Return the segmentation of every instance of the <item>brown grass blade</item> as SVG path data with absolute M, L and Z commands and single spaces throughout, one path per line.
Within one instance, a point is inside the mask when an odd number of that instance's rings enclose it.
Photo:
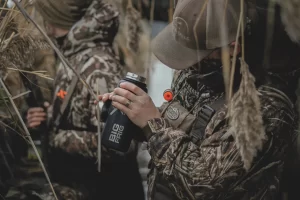
M 32 145 L 34 151 L 37 156 L 39 163 L 40 163 L 47 180 L 50 185 L 51 189 L 56 200 L 58 200 L 57 196 L 54 189 L 49 177 L 49 176 L 45 167 L 40 156 L 36 147 L 33 141 L 25 123 L 24 122 L 20 113 L 13 100 L 13 98 L 7 88 L 2 79 L 0 79 L 0 84 L 3 88 L 4 89 L 15 112 L 26 134 L 26 138 L 27 136 L 29 140 L 31 145 Z

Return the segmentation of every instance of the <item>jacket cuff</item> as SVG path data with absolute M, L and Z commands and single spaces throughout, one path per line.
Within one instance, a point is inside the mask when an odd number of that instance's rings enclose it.
M 143 129 L 145 136 L 147 141 L 155 134 L 164 132 L 166 129 L 170 127 L 168 121 L 163 118 L 156 118 L 148 121 L 146 126 Z

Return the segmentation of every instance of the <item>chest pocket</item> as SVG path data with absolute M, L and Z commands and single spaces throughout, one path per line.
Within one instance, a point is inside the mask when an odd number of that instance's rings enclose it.
M 179 129 L 190 135 L 193 143 L 200 145 L 200 143 L 204 138 L 204 136 L 212 133 L 216 127 L 224 121 L 225 116 L 225 112 L 220 108 L 224 108 L 225 101 L 224 98 L 220 98 L 209 105 L 203 105 L 200 109 L 197 117 L 192 114 L 186 109 L 181 105 L 179 101 L 172 102 L 170 106 L 169 103 L 164 103 L 161 108 L 164 112 L 163 111 L 163 116 L 169 123 L 174 129 Z
M 196 118 L 194 115 L 190 114 L 190 112 L 183 107 L 179 101 L 175 101 L 170 104 L 169 103 L 165 103 L 161 106 L 161 110 L 163 110 L 162 116 L 165 118 L 174 129 L 179 129 L 187 133 L 191 130 L 192 125 L 194 122 Z

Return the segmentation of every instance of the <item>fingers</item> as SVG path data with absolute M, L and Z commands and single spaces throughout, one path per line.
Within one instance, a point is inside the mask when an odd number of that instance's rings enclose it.
M 126 105 L 130 100 L 127 99 L 121 96 L 117 95 L 113 95 L 111 99 L 112 101 L 122 104 L 127 107 Z M 128 108 L 130 105 L 129 103 Z
M 28 123 L 31 123 L 37 121 L 42 121 L 46 120 L 46 115 L 42 116 L 43 115 L 39 116 L 29 116 L 27 119 Z
M 46 113 L 42 110 L 42 112 L 37 112 L 29 113 L 27 116 L 27 118 L 28 120 L 32 118 L 41 117 L 46 117 Z
M 43 108 L 38 108 L 38 107 L 36 108 L 31 108 L 28 110 L 27 119 L 27 123 L 29 128 L 33 128 L 40 125 L 42 121 L 45 121 L 46 119 L 46 113 L 45 113 Z
M 29 128 L 33 128 L 40 125 L 41 123 L 42 122 L 46 120 L 46 119 L 45 115 L 44 117 L 42 116 L 36 116 L 34 117 L 30 116 L 32 117 L 28 117 L 27 123 Z
M 112 105 L 116 108 L 123 112 L 124 113 L 128 116 L 129 116 L 131 112 L 129 108 L 122 104 L 114 101 L 113 103 L 112 101 Z
M 40 107 L 34 107 L 36 108 L 31 108 L 28 110 L 28 114 L 32 114 L 38 112 L 44 112 L 44 109 Z
M 105 101 L 110 98 L 108 97 L 110 96 L 114 93 L 106 93 L 102 95 L 99 95 L 98 97 L 98 101 Z
M 113 93 L 105 93 L 107 94 L 99 95 L 97 100 L 94 101 L 94 104 L 96 104 L 100 101 L 106 102 L 109 98 L 109 97 L 113 95 Z
M 116 88 L 114 91 L 114 94 L 116 94 L 112 96 L 114 96 L 117 95 L 125 98 L 132 101 L 136 101 L 137 97 L 135 94 L 125 89 L 120 88 Z
M 102 100 L 104 102 L 105 102 L 110 99 L 113 95 L 113 93 L 106 93 L 108 94 L 104 94 Z
M 129 90 L 130 91 L 138 96 L 142 96 L 146 94 L 143 90 L 134 84 L 133 84 L 129 82 L 124 82 L 120 84 L 120 87 L 126 90 Z
M 97 100 L 95 101 L 101 101 L 103 97 L 103 95 L 99 95 Z
M 103 95 L 99 95 L 95 101 L 94 102 L 95 105 L 98 104 L 99 101 L 102 101 Z
M 50 104 L 49 102 L 44 102 L 44 107 L 47 108 L 51 105 Z
M 120 85 L 122 87 L 120 88 L 116 88 L 113 93 L 108 93 L 101 95 L 99 95 L 97 100 L 93 102 L 95 103 L 93 104 L 97 104 L 99 100 L 100 101 L 106 102 L 109 99 L 113 100 L 113 96 L 120 96 L 124 98 L 118 98 L 120 97 L 114 98 L 114 101 L 117 101 L 122 104 L 126 104 L 128 102 L 124 100 L 126 99 L 130 99 L 128 100 L 133 101 L 137 100 L 136 96 L 142 96 L 146 94 L 142 89 L 133 84 L 129 82 L 125 82 Z
M 28 128 L 34 128 L 40 125 L 41 125 L 41 121 L 36 121 L 28 123 Z

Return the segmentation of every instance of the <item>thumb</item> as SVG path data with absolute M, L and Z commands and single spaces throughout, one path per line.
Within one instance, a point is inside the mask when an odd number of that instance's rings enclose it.
M 49 102 L 44 102 L 44 107 L 47 108 L 50 106 Z

